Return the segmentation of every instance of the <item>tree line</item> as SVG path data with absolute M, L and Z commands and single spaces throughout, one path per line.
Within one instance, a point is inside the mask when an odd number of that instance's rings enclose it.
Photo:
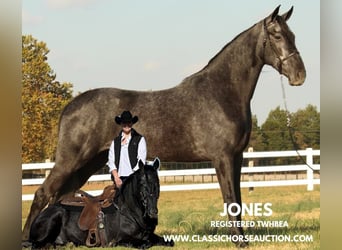
M 248 146 L 254 148 L 254 151 L 264 151 L 304 149 L 310 147 L 316 149 L 320 149 L 320 114 L 315 106 L 309 105 L 304 109 L 300 109 L 293 113 L 287 113 L 287 111 L 280 109 L 279 106 L 270 111 L 266 120 L 261 126 L 258 126 L 257 117 L 253 114 L 252 121 L 252 131 L 250 141 Z
M 24 35 L 22 38 L 22 163 L 44 162 L 47 159 L 54 160 L 54 156 L 56 149 L 59 117 L 66 104 L 72 100 L 73 96 L 73 85 L 69 82 L 65 82 L 61 83 L 56 80 L 56 74 L 50 66 L 48 62 L 48 56 L 49 50 L 45 42 L 39 41 L 30 35 Z M 248 147 L 253 147 L 254 151 L 275 151 L 301 149 L 309 147 L 316 149 L 320 149 L 320 114 L 315 106 L 309 104 L 305 109 L 301 109 L 293 113 L 288 113 L 278 107 L 270 111 L 266 120 L 261 126 L 258 126 L 257 116 L 253 115 L 252 120 L 252 131 L 250 141 Z
M 269 112 L 268 116 L 264 123 L 259 127 L 256 115 L 252 116 L 252 131 L 249 143 L 247 148 L 252 147 L 254 151 L 269 151 L 302 150 L 307 148 L 320 149 L 320 114 L 314 105 L 307 105 L 306 109 L 300 109 L 293 113 L 289 113 L 285 110 L 281 109 L 279 106 Z M 258 165 L 303 164 L 303 158 L 299 157 L 295 158 L 280 158 L 274 159 L 270 158 L 264 159 L 258 159 L 255 164 Z M 319 163 L 319 156 L 316 160 L 314 157 L 314 163 Z M 245 160 L 244 165 L 247 165 Z
M 56 80 L 56 75 L 47 62 L 49 50 L 44 42 L 38 40 L 29 35 L 27 36 L 22 36 L 22 127 L 22 163 L 43 162 L 47 159 L 52 159 L 55 152 L 57 137 L 58 120 L 62 109 L 72 98 L 72 83 L 61 83 Z

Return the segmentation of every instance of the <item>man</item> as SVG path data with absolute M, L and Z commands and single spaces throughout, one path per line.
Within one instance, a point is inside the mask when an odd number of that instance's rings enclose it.
M 109 171 L 112 175 L 112 179 L 118 188 L 120 187 L 125 179 L 135 171 L 138 169 L 138 163 L 140 159 L 145 163 L 147 154 L 145 138 L 132 128 L 133 124 L 134 124 L 138 121 L 138 117 L 132 115 L 130 111 L 124 111 L 121 115 L 115 117 L 115 122 L 119 125 L 121 125 L 122 129 L 119 134 L 112 142 L 109 150 L 108 161 Z

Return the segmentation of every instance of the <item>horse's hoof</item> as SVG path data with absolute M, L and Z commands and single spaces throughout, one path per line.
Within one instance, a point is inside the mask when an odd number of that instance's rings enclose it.
M 27 241 L 22 241 L 22 248 L 28 248 L 32 247 L 32 243 L 26 240 Z
M 174 241 L 173 240 L 166 242 L 168 243 L 167 246 L 169 246 L 173 247 L 174 245 Z
M 248 248 L 249 247 L 248 242 L 247 242 L 239 241 L 241 242 L 236 242 L 236 247 L 239 248 Z

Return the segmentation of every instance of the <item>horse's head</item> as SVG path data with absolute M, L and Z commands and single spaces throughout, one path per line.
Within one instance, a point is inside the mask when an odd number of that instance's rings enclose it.
M 284 75 L 288 78 L 291 85 L 302 85 L 306 77 L 306 73 L 304 64 L 296 47 L 295 42 L 295 35 L 291 31 L 288 26 L 286 22 L 291 16 L 293 11 L 293 7 L 286 13 L 280 16 L 278 15 L 280 4 L 273 12 L 273 13 L 263 20 L 263 28 L 264 30 L 263 35 L 264 57 L 265 63 L 270 65 L 274 67 L 279 73 Z
M 140 188 L 140 195 L 141 199 L 144 209 L 144 217 L 147 217 L 151 219 L 158 219 L 158 211 L 157 204 L 159 196 L 160 188 L 159 179 L 157 171 L 160 165 L 160 161 L 157 157 L 151 165 L 145 165 L 140 160 L 139 165 L 139 169 L 141 177 Z

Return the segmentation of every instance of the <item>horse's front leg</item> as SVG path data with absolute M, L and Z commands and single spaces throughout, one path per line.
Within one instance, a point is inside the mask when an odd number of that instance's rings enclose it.
M 241 221 L 241 209 L 239 214 L 236 207 L 241 205 L 241 196 L 240 183 L 241 171 L 242 157 L 242 153 L 237 155 L 232 155 L 228 154 L 223 156 L 215 162 L 214 162 L 218 179 L 220 185 L 221 191 L 225 206 L 226 206 L 224 211 L 228 211 L 228 219 L 231 221 Z M 234 226 L 230 228 L 231 230 L 231 235 L 235 237 L 232 239 L 238 247 L 247 247 L 248 243 L 244 236 L 243 228 L 241 227 Z M 237 204 L 239 205 L 232 206 L 231 213 L 227 210 L 228 206 L 233 203 Z
M 164 237 L 159 236 L 153 233 L 152 233 L 149 238 L 149 240 L 152 244 L 153 246 L 157 245 L 155 246 L 168 246 L 172 247 L 174 246 L 174 242 L 173 240 L 169 241 L 171 240 L 165 240 Z

